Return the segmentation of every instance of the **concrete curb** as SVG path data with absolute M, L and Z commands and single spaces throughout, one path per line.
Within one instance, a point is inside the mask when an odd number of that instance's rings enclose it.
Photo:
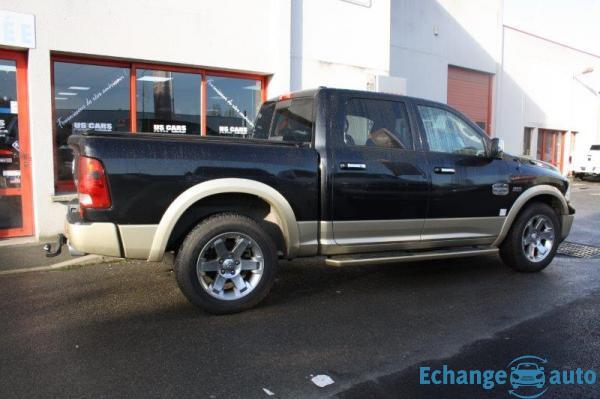
M 31 267 L 16 269 L 0 271 L 0 275 L 6 275 L 19 274 L 31 272 L 48 271 L 64 269 L 74 266 L 79 266 L 120 261 L 124 259 L 98 255 L 86 255 L 73 259 L 57 263 L 52 265 L 44 266 Z

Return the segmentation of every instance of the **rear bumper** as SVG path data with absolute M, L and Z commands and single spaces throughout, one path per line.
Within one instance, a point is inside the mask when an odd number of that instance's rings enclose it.
M 65 225 L 65 236 L 67 236 L 69 246 L 80 252 L 88 254 L 92 254 L 121 257 L 121 249 L 119 243 L 119 237 L 117 233 L 117 226 L 111 223 L 71 223 L 67 221 Z
M 89 253 L 117 257 L 123 257 L 135 259 L 149 259 L 149 255 L 153 241 L 157 226 L 155 225 L 120 225 L 104 222 L 88 222 L 81 220 L 77 212 L 68 212 L 64 230 L 70 253 L 75 256 Z
M 65 235 L 68 240 L 69 247 L 81 253 L 87 253 L 117 257 L 122 257 L 118 233 L 116 225 L 112 223 L 86 223 L 76 220 L 73 214 L 68 214 L 65 226 Z

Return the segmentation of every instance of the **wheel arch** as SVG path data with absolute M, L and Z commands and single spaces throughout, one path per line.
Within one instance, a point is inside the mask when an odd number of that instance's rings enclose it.
M 537 201 L 545 203 L 552 207 L 557 213 L 560 222 L 561 216 L 569 214 L 569 208 L 566 200 L 564 196 L 556 187 L 549 185 L 537 185 L 526 190 L 519 196 L 510 209 L 504 222 L 499 235 L 492 245 L 498 246 L 502 243 L 520 212 L 528 205 L 533 202 Z
M 284 254 L 288 257 L 295 257 L 299 247 L 299 230 L 295 215 L 288 201 L 275 189 L 263 183 L 248 179 L 234 178 L 224 178 L 206 181 L 189 188 L 177 197 L 169 206 L 161 218 L 154 235 L 148 258 L 149 261 L 161 261 L 175 227 L 185 212 L 200 201 L 217 195 L 230 194 L 253 195 L 269 204 L 276 217 L 276 223 L 281 231 L 284 243 Z

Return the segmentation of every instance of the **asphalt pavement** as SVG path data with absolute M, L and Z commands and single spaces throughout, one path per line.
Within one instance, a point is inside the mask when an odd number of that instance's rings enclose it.
M 320 259 L 282 262 L 279 278 L 270 296 L 256 309 L 231 316 L 211 316 L 190 305 L 179 292 L 168 263 L 132 262 L 110 263 L 67 270 L 0 276 L 0 398 L 65 397 L 146 398 L 150 397 L 237 398 L 294 397 L 510 397 L 506 385 L 485 391 L 479 386 L 425 386 L 419 384 L 419 368 L 425 365 L 434 368 L 444 364 L 457 369 L 501 369 L 519 355 L 534 354 L 547 359 L 547 368 L 565 369 L 579 367 L 600 372 L 600 260 L 559 257 L 541 274 L 514 273 L 495 257 L 365 267 L 327 268 Z M 573 201 L 578 212 L 570 240 L 600 247 L 600 183 L 577 183 L 573 189 Z M 543 397 L 600 397 L 599 382 L 591 385 L 551 386 Z M 330 377 L 334 383 L 320 388 L 310 379 L 320 374 Z

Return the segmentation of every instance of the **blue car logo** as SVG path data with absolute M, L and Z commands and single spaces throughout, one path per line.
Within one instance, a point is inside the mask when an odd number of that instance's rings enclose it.
M 524 399 L 533 399 L 538 398 L 544 394 L 547 390 L 546 383 L 546 374 L 542 365 L 546 364 L 548 360 L 532 355 L 525 355 L 514 359 L 509 363 L 507 367 L 510 371 L 509 377 L 509 381 L 512 387 L 509 391 L 509 395 Z
M 514 390 L 522 386 L 534 386 L 537 388 L 542 388 L 545 384 L 546 380 L 544 370 L 544 368 L 533 362 L 522 362 L 512 367 L 511 366 L 510 382 Z

